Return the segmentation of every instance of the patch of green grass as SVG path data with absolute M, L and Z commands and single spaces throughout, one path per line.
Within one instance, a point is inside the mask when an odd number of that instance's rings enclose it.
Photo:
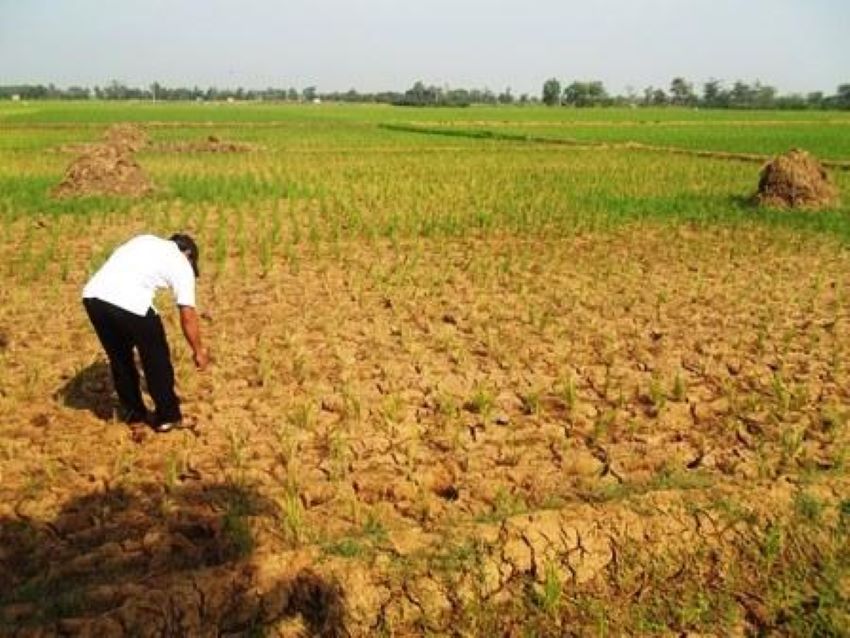
M 470 397 L 464 405 L 465 409 L 475 414 L 479 415 L 485 420 L 487 420 L 495 405 L 495 398 L 491 390 L 485 387 L 479 384 L 473 391 Z
M 439 573 L 446 574 L 456 574 L 472 570 L 479 565 L 483 555 L 483 548 L 479 542 L 470 539 L 459 542 L 447 540 L 438 551 L 427 556 L 426 560 L 429 567 Z
M 64 215 L 84 218 L 101 213 L 106 210 L 119 214 L 125 212 L 132 206 L 132 202 L 124 198 L 95 196 L 81 198 L 53 199 L 50 195 L 50 190 L 60 182 L 61 171 L 54 175 L 18 175 L 12 176 L 0 174 L 0 222 L 16 220 L 23 217 L 38 216 L 49 218 Z
M 369 511 L 365 521 L 363 524 L 362 533 L 364 537 L 374 542 L 382 542 L 386 540 L 387 536 L 387 531 L 385 526 L 381 520 L 371 511 Z
M 809 523 L 816 523 L 820 521 L 825 509 L 824 503 L 816 497 L 804 491 L 801 491 L 796 495 L 794 503 L 796 514 Z
M 558 611 L 561 605 L 564 591 L 562 580 L 555 565 L 547 562 L 544 568 L 544 578 L 542 584 L 533 585 L 530 589 L 531 602 L 545 614 L 554 616 Z
M 344 538 L 337 541 L 329 543 L 323 546 L 324 551 L 328 554 L 348 558 L 356 558 L 361 556 L 368 550 L 361 542 L 353 538 Z
M 716 479 L 710 473 L 699 470 L 687 470 L 671 466 L 664 466 L 648 480 L 641 482 L 627 481 L 609 482 L 595 487 L 583 496 L 593 502 L 609 502 L 622 501 L 641 496 L 658 490 L 703 490 L 710 488 L 716 484 Z
M 716 482 L 716 478 L 706 471 L 696 470 L 688 470 L 672 466 L 664 466 L 649 482 L 645 487 L 647 491 L 662 490 L 686 490 L 705 489 L 713 486 Z
M 321 543 L 322 550 L 325 554 L 347 558 L 371 558 L 387 542 L 388 532 L 384 524 L 373 511 L 369 511 L 360 528 L 345 536 L 327 540 Z
M 478 522 L 499 522 L 529 510 L 529 506 L 521 494 L 513 494 L 501 486 L 495 494 L 490 512 L 477 518 Z
M 252 175 L 226 174 L 177 174 L 164 176 L 159 182 L 164 192 L 157 197 L 163 202 L 178 198 L 186 202 L 199 203 L 213 202 L 219 205 L 237 205 L 247 202 L 266 200 L 276 201 L 282 199 L 310 198 L 316 195 L 315 191 L 309 187 L 288 181 L 282 176 L 278 179 L 262 179 Z

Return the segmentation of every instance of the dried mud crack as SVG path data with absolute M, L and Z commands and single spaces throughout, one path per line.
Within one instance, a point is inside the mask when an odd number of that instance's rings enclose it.
M 591 633 L 603 619 L 615 634 L 662 626 L 668 630 L 794 633 L 795 622 L 812 618 L 839 628 L 847 618 L 848 432 L 850 298 L 841 283 L 850 273 L 848 255 L 826 240 L 796 241 L 756 231 L 641 228 L 617 234 L 528 241 L 512 238 L 344 245 L 344 250 L 300 253 L 298 265 L 277 264 L 262 278 L 212 277 L 203 289 L 216 364 L 207 376 L 189 375 L 190 361 L 177 351 L 177 367 L 186 408 L 199 422 L 195 433 L 139 437 L 111 420 L 111 392 L 84 317 L 55 299 L 75 300 L 76 283 L 37 282 L 26 291 L 29 305 L 12 298 L 0 308 L 0 325 L 16 327 L 2 356 L 0 474 L 0 626 L 2 635 L 239 634 L 261 626 L 269 632 L 367 636 L 378 632 L 403 633 Z M 55 321 L 60 344 L 36 328 Z M 169 335 L 180 329 L 166 313 Z

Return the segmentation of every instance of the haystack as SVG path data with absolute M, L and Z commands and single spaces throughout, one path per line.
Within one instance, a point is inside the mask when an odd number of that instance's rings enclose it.
M 98 195 L 105 196 L 119 196 L 140 197 L 152 191 L 153 187 L 147 176 L 133 157 L 129 148 L 122 145 L 105 144 L 93 147 L 78 157 L 67 169 L 63 179 L 52 191 L 52 197 L 63 198 Z
M 794 149 L 776 157 L 762 167 L 756 199 L 759 204 L 767 206 L 816 209 L 836 204 L 838 200 L 838 190 L 830 181 L 828 175 L 820 162 L 809 153 L 799 149 Z
M 145 131 L 135 124 L 116 124 L 107 129 L 104 135 L 104 139 L 106 143 L 112 146 L 118 146 L 126 148 L 129 152 L 136 152 L 140 150 L 148 144 L 148 137 Z

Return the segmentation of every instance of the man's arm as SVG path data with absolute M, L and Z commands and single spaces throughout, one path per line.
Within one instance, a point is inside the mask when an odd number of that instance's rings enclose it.
M 194 354 L 194 360 L 196 367 L 200 370 L 204 370 L 209 362 L 209 357 L 201 342 L 200 327 L 200 322 L 195 308 L 190 306 L 179 306 L 181 327 L 186 340 L 192 349 Z

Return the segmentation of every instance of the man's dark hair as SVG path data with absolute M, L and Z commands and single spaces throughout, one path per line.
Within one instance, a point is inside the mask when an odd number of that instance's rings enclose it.
M 169 239 L 177 244 L 180 251 L 186 253 L 192 266 L 195 276 L 199 277 L 198 259 L 199 255 L 199 251 L 196 243 L 192 237 L 187 234 L 178 233 L 172 235 Z

